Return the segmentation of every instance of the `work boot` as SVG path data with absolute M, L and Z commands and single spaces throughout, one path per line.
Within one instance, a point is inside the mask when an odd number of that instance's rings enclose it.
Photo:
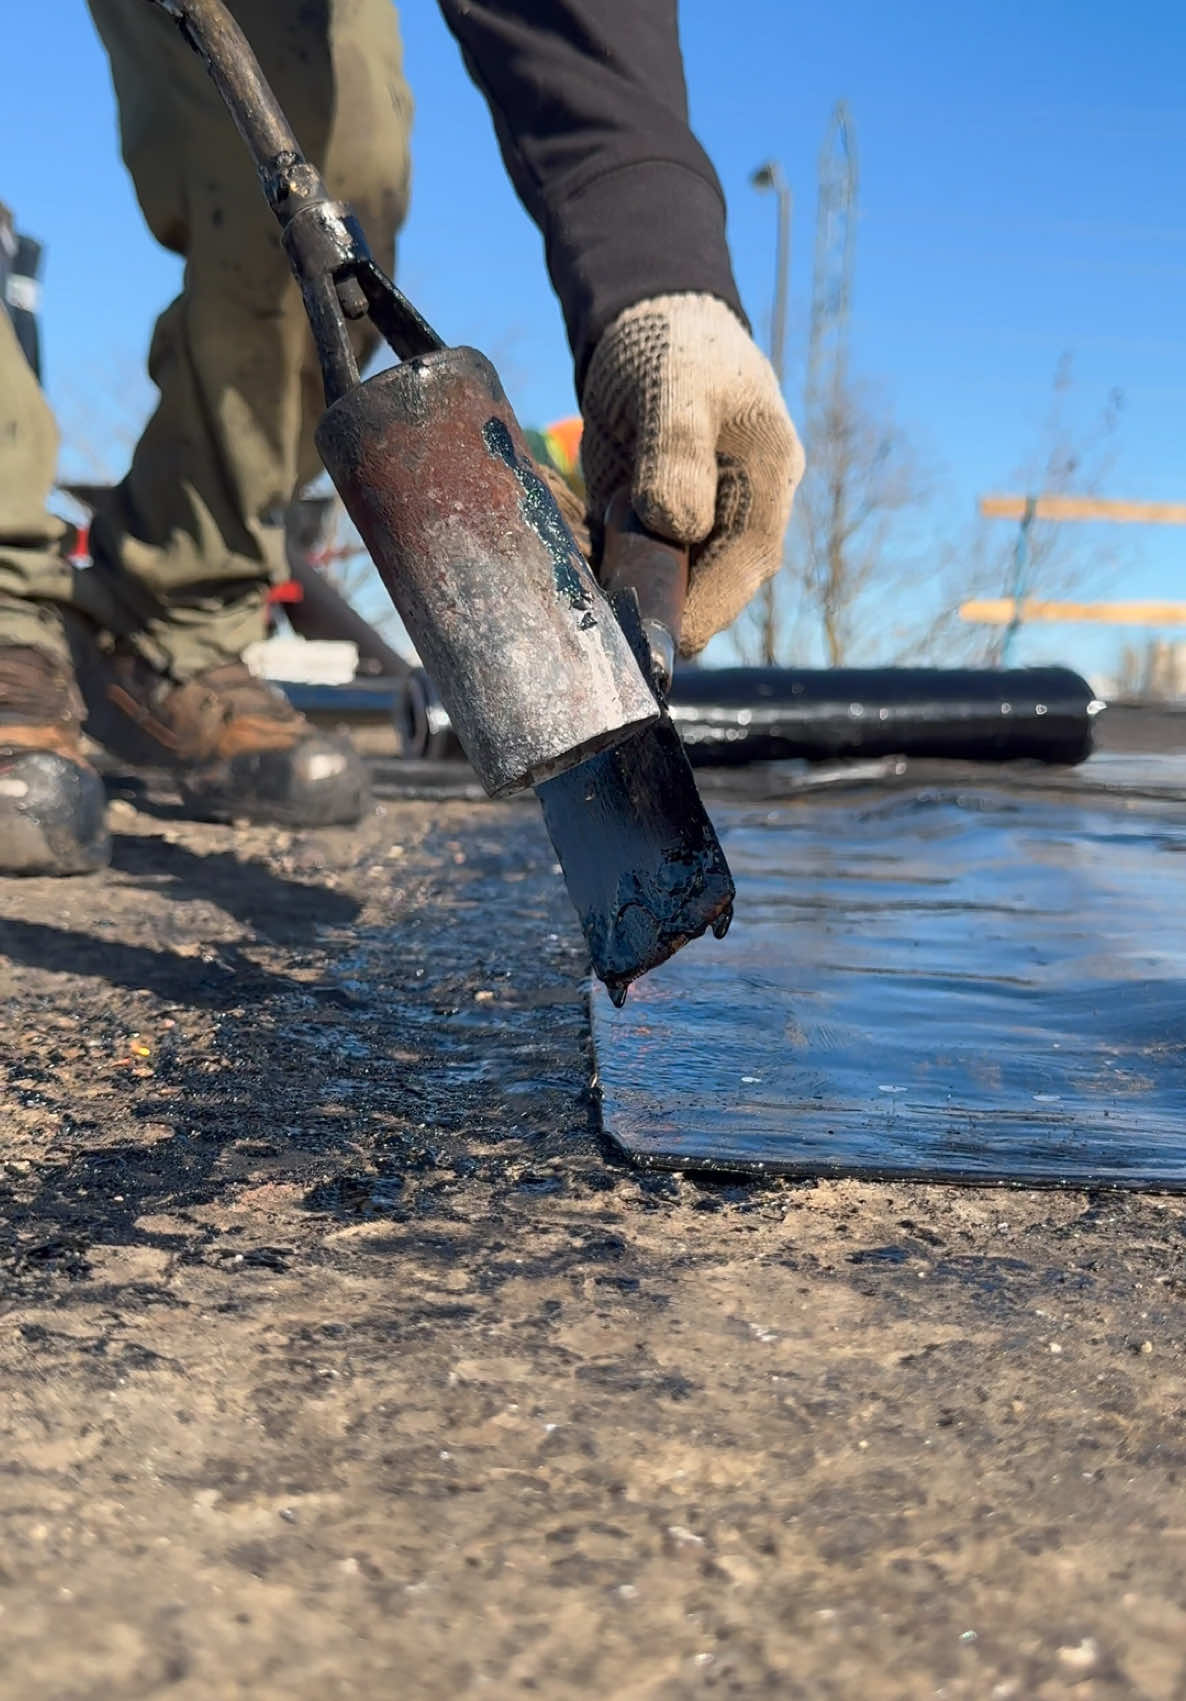
M 179 684 L 159 673 L 134 650 L 118 648 L 112 653 L 91 652 L 79 669 L 88 708 L 87 731 L 116 755 L 135 766 L 164 766 L 175 772 L 184 803 L 195 818 L 225 821 L 235 819 L 308 827 L 355 823 L 368 803 L 364 767 L 349 740 L 316 730 L 277 689 L 254 676 L 242 661 L 219 664 Z
M 65 875 L 85 873 L 108 865 L 111 847 L 105 819 L 105 795 L 100 777 L 83 757 L 81 746 L 82 701 L 69 667 L 37 648 L 0 644 L 0 875 Z

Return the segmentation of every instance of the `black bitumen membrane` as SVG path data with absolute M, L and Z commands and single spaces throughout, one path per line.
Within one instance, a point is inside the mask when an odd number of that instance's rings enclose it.
M 1186 756 L 1172 735 L 1143 738 L 1139 722 L 1117 716 L 1102 752 L 1075 770 L 1026 765 L 977 768 L 889 761 L 824 769 L 782 764 L 738 776 L 708 803 L 738 883 L 735 925 L 725 942 L 701 941 L 638 984 L 621 1012 L 594 986 L 592 1011 L 605 1132 L 637 1163 L 662 1168 L 1186 1190 Z

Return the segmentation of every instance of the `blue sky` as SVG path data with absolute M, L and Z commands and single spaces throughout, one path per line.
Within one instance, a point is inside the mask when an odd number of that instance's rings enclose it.
M 1009 486 L 1035 446 L 1059 355 L 1075 357 L 1071 411 L 1088 424 L 1114 386 L 1127 401 L 1108 493 L 1161 500 L 1186 495 L 1181 401 L 1186 350 L 1186 231 L 1181 180 L 1186 149 L 1186 12 L 1159 0 L 1132 9 L 1063 0 L 917 0 L 909 7 L 838 0 L 820 8 L 781 0 L 684 0 L 681 18 L 694 125 L 717 164 L 730 202 L 730 234 L 742 293 L 761 336 L 767 335 L 774 205 L 747 185 L 752 167 L 775 155 L 796 189 L 789 389 L 794 397 L 806 323 L 817 152 L 832 103 L 842 95 L 853 110 L 862 168 L 853 329 L 854 365 L 878 384 L 934 474 L 935 497 L 925 524 L 949 540 L 971 523 L 978 492 Z M 5 149 L 0 195 L 48 246 L 44 312 L 50 390 L 68 435 L 103 444 L 148 397 L 139 370 L 154 315 L 176 289 L 178 266 L 145 233 L 118 153 L 106 66 L 82 0 L 4 7 Z M 494 357 L 523 420 L 538 424 L 572 409 L 567 350 L 542 265 L 539 241 L 504 179 L 486 114 L 431 0 L 408 0 L 402 11 L 408 73 L 418 100 L 413 213 L 401 247 L 401 282 L 449 340 L 477 343 Z M 1074 546 L 1116 545 L 1122 563 L 1102 588 L 1109 596 L 1170 597 L 1186 594 L 1186 534 L 1133 528 L 1106 539 L 1079 531 Z M 1106 664 L 1121 635 L 1050 627 L 1027 638 L 1022 656 L 1059 655 L 1095 668 Z

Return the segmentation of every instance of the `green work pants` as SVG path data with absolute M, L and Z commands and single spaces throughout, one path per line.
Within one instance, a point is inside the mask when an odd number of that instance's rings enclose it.
M 319 470 L 311 434 L 322 406 L 319 371 L 296 285 L 246 150 L 199 61 L 168 19 L 141 0 L 89 0 L 110 61 L 119 107 L 123 153 L 148 225 L 159 243 L 185 257 L 184 289 L 156 322 L 148 368 L 160 395 L 123 481 L 101 500 L 91 531 L 95 568 L 75 570 L 60 555 L 64 527 L 48 511 L 57 453 L 57 428 L 0 310 L 0 643 L 32 644 L 65 655 L 60 607 L 71 607 L 140 644 L 149 657 L 179 680 L 236 656 L 261 633 L 267 583 L 285 577 L 283 513 L 293 494 Z M 355 205 L 380 264 L 391 264 L 408 197 L 411 100 L 404 80 L 398 25 L 390 0 L 229 0 L 308 156 L 322 169 L 331 192 Z M 363 360 L 374 345 L 369 327 L 352 327 Z

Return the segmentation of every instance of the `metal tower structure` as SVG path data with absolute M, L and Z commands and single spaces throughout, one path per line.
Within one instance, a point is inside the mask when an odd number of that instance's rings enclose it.
M 841 100 L 834 106 L 820 151 L 818 201 L 805 399 L 805 426 L 809 443 L 820 411 L 843 389 L 847 377 L 849 329 L 859 190 L 858 160 L 853 122 L 847 103 Z

